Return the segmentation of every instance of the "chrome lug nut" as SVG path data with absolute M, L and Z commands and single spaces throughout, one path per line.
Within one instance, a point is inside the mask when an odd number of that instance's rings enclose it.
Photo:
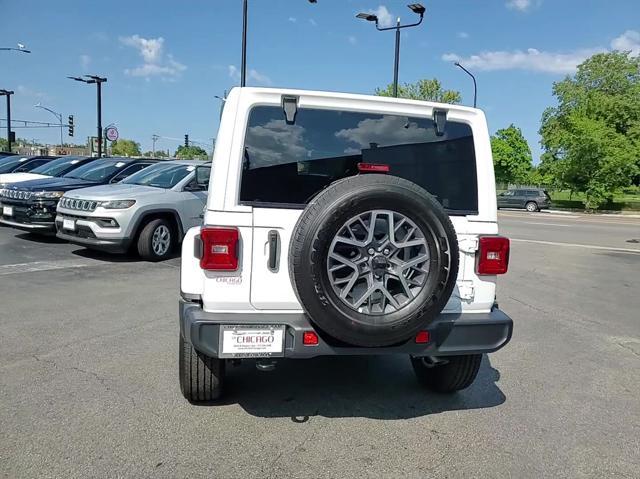
M 371 255 L 375 254 L 375 252 L 374 248 L 369 248 L 368 251 L 369 254 Z

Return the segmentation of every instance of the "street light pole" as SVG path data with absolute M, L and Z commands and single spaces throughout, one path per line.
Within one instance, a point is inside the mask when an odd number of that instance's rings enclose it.
M 54 111 L 53 110 L 43 106 L 39 103 L 33 106 L 39 108 L 40 108 L 49 112 L 55 116 L 59 120 L 60 128 L 60 146 L 62 149 L 63 145 L 63 115 Z
M 247 51 L 247 41 L 248 19 L 248 0 L 243 0 L 243 15 L 242 38 L 242 47 L 241 70 L 241 74 L 240 79 L 241 87 L 246 87 Z M 308 0 L 309 3 L 316 4 L 318 0 Z
M 393 91 L 394 97 L 398 98 L 399 65 L 400 43 L 400 19 L 398 16 L 396 26 L 395 50 L 394 73 L 394 82 Z
M 454 65 L 458 67 L 468 74 L 472 79 L 473 80 L 474 88 L 474 101 L 473 105 L 475 109 L 477 106 L 477 84 L 475 76 L 468 70 L 462 65 L 458 62 L 455 62 Z
M 242 48 L 241 71 L 241 87 L 246 87 L 246 67 L 247 45 L 247 31 L 248 9 L 248 0 L 243 0 L 243 21 L 242 44 Z
M 0 89 L 0 96 L 6 96 L 6 109 L 7 131 L 7 141 L 8 145 L 7 146 L 8 152 L 12 152 L 12 146 L 11 123 L 11 113 L 10 96 L 15 92 L 8 90 Z
M 418 3 L 408 5 L 408 8 L 420 16 L 419 21 L 413 24 L 401 25 L 400 18 L 398 18 L 395 26 L 381 28 L 379 25 L 379 19 L 375 14 L 369 13 L 359 13 L 356 17 L 367 21 L 374 22 L 377 30 L 380 31 L 396 30 L 395 47 L 394 70 L 393 93 L 394 97 L 398 97 L 399 58 L 400 52 L 400 30 L 406 28 L 415 27 L 421 24 L 423 21 L 426 10 L 424 6 Z
M 94 75 L 83 75 L 87 78 L 75 77 L 67 77 L 70 79 L 90 84 L 96 84 L 97 88 L 97 152 L 99 159 L 102 155 L 102 145 L 103 141 L 102 136 L 102 109 L 101 88 L 101 84 L 107 81 L 107 77 L 101 77 Z

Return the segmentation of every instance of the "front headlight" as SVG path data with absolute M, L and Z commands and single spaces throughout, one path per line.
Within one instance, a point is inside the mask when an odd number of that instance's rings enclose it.
M 62 197 L 64 193 L 63 191 L 43 191 L 39 192 L 32 193 L 35 198 L 46 199 L 57 199 Z
M 134 200 L 113 200 L 109 201 L 100 202 L 99 204 L 102 208 L 109 209 L 127 209 L 133 206 L 137 202 Z

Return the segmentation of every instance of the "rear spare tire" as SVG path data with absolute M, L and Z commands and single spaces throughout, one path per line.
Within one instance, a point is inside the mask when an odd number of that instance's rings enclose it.
M 368 347 L 387 346 L 406 341 L 431 323 L 444 307 L 454 288 L 458 270 L 459 257 L 456 232 L 446 212 L 434 197 L 416 184 L 394 176 L 367 174 L 344 179 L 334 183 L 315 197 L 303 212 L 294 229 L 289 253 L 289 273 L 298 298 L 309 317 L 320 329 L 339 340 L 354 345 Z

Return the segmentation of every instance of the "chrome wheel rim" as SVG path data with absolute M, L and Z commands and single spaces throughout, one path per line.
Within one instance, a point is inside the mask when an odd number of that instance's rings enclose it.
M 154 231 L 152 238 L 152 248 L 155 254 L 159 256 L 165 255 L 168 251 L 170 246 L 171 237 L 169 228 L 164 225 L 159 225 Z
M 405 307 L 424 289 L 429 275 L 430 261 L 429 247 L 424 232 L 410 219 L 404 215 L 390 210 L 371 210 L 352 217 L 337 232 L 330 245 L 327 263 L 327 274 L 333 291 L 342 302 L 351 309 L 362 314 L 373 315 L 389 314 Z

